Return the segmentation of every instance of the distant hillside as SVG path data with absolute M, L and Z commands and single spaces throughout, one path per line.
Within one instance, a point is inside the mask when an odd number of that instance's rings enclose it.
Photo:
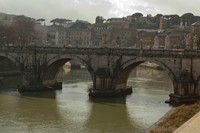
M 8 14 L 0 12 L 0 20 L 11 20 L 15 17 L 18 15 Z

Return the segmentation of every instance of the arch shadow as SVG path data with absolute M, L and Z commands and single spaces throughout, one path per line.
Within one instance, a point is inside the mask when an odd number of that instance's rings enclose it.
M 45 86 L 55 86 L 53 85 L 58 84 L 62 85 L 62 82 L 57 82 L 56 79 L 58 75 L 59 71 L 60 68 L 67 62 L 72 61 L 70 60 L 75 60 L 79 62 L 80 62 L 85 65 L 86 71 L 87 69 L 90 74 L 91 78 L 93 79 L 94 76 L 93 75 L 94 73 L 92 68 L 88 63 L 88 62 L 81 58 L 77 57 L 68 57 L 64 56 L 66 57 L 62 57 L 56 58 L 57 57 L 52 58 L 47 62 L 47 66 L 45 68 L 44 72 L 42 74 L 42 84 Z
M 9 54 L 6 54 L 0 53 L 0 91 L 16 90 L 18 85 L 22 82 L 21 72 L 21 68 L 19 62 L 19 60 L 13 56 Z
M 152 58 L 141 57 L 138 57 L 131 59 L 123 63 L 120 68 L 121 68 L 117 76 L 118 78 L 117 77 L 115 82 L 116 86 L 116 89 L 122 89 L 126 87 L 127 85 L 128 78 L 132 70 L 141 64 L 145 62 L 151 62 L 156 64 L 160 66 L 159 67 L 165 71 L 166 71 L 172 82 L 172 83 L 174 90 L 175 95 L 177 90 L 178 89 L 176 89 L 178 85 L 177 84 L 177 80 L 174 73 L 173 72 L 165 63 L 159 60 Z
M 195 83 L 194 88 L 195 94 L 196 94 L 200 95 L 200 75 L 199 77 L 198 75 L 197 80 Z
M 6 59 L 13 63 L 15 65 L 16 69 L 20 70 L 20 67 L 19 60 L 15 57 L 9 54 L 6 54 L 0 53 L 0 61 L 2 61 Z

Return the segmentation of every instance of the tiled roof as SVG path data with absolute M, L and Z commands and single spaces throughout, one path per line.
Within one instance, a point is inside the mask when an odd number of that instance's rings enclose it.
M 199 25 L 200 27 L 200 22 L 198 21 L 194 23 L 193 22 L 192 26 L 195 25 Z

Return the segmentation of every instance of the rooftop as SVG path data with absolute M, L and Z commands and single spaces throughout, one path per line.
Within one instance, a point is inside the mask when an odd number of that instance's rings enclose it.
M 192 26 L 196 25 L 200 26 L 200 22 L 198 21 L 194 23 L 193 22 Z

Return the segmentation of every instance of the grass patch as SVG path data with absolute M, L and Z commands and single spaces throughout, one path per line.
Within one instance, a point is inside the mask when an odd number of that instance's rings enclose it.
M 200 111 L 200 102 L 198 102 L 193 104 L 187 105 L 183 105 L 176 107 L 171 110 L 163 117 L 148 130 L 147 133 L 171 133 L 181 126 L 182 125 L 197 113 Z

